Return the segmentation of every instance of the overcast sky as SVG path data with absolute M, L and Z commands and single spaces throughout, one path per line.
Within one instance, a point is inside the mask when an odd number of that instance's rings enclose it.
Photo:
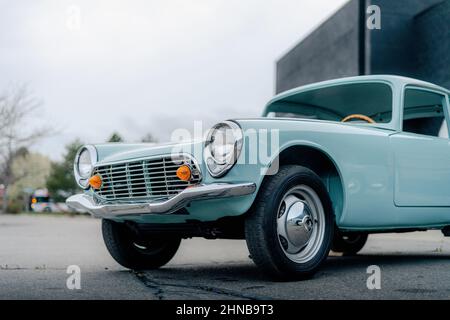
M 0 87 L 2 91 L 15 85 L 26 83 L 34 96 L 42 101 L 42 109 L 27 124 L 27 128 L 38 125 L 44 122 L 57 128 L 59 133 L 33 146 L 54 159 L 60 158 L 66 144 L 78 137 L 86 143 L 104 142 L 113 131 L 117 131 L 128 141 L 137 141 L 149 131 L 162 142 L 169 140 L 172 130 L 182 127 L 193 131 L 193 121 L 202 119 L 207 127 L 220 120 L 237 117 L 252 117 L 260 115 L 264 104 L 274 93 L 275 61 L 347 1 L 341 0 L 175 0 L 90 1 L 71 0 L 12 1 L 0 0 Z

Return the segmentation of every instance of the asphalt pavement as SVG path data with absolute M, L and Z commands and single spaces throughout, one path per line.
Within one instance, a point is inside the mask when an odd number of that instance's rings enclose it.
M 249 259 L 245 241 L 192 239 L 183 241 L 178 253 L 169 264 L 157 271 L 135 272 L 122 268 L 108 254 L 102 240 L 99 220 L 84 216 L 29 215 L 0 215 L 0 299 L 450 299 L 450 238 L 443 237 L 440 231 L 419 232 L 402 234 L 385 234 L 371 235 L 366 246 L 357 256 L 347 258 L 332 253 L 322 269 L 311 280 L 287 282 L 273 282 L 264 277 Z M 67 268 L 73 264 L 80 268 L 80 289 L 69 289 L 66 284 L 68 277 Z M 378 266 L 380 271 L 380 289 L 368 289 L 366 280 L 374 274 L 368 272 L 368 266 Z

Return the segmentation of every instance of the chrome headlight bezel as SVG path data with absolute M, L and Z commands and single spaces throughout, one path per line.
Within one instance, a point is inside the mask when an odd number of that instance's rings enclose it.
M 205 142 L 204 151 L 204 160 L 208 171 L 211 176 L 215 178 L 219 178 L 223 176 L 234 166 L 238 159 L 240 155 L 242 149 L 243 141 L 243 135 L 241 127 L 236 122 L 230 121 L 223 121 L 213 126 L 210 130 L 208 134 Z M 223 163 L 219 162 L 212 151 L 215 134 L 217 134 L 219 129 L 231 130 L 234 141 L 230 142 L 231 148 L 230 154 L 225 157 L 227 158 Z
M 97 151 L 95 147 L 91 145 L 85 145 L 79 149 L 75 157 L 74 162 L 74 171 L 75 179 L 77 183 L 81 188 L 86 189 L 90 186 L 88 182 L 94 168 L 94 166 L 98 160 L 98 156 Z M 80 172 L 79 166 L 80 158 L 86 151 L 89 157 L 90 167 L 89 173 L 84 174 Z

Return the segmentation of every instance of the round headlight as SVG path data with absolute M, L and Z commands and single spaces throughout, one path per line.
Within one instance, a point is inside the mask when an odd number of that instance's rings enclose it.
M 83 149 L 83 150 L 80 154 L 78 162 L 78 171 L 81 177 L 84 178 L 88 178 L 92 168 L 91 156 L 87 149 Z
M 74 161 L 74 170 L 75 178 L 80 187 L 84 188 L 88 188 L 88 180 L 92 172 L 94 166 L 97 161 L 97 153 L 95 147 L 90 145 L 86 145 L 88 146 L 84 146 L 78 151 Z
M 242 147 L 242 143 L 243 137 L 241 129 L 237 123 L 229 121 L 225 121 L 214 126 L 209 132 L 205 144 L 204 157 L 208 171 L 214 177 L 220 177 L 227 173 L 233 166 L 236 162 L 240 154 Z

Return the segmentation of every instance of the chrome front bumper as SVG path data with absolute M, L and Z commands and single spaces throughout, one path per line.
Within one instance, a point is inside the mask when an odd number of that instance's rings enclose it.
M 193 186 L 185 189 L 181 192 L 167 200 L 159 202 L 137 203 L 115 204 L 96 204 L 92 196 L 85 194 L 80 194 L 69 197 L 66 202 L 69 207 L 79 210 L 87 211 L 96 217 L 102 218 L 144 214 L 169 214 L 185 207 L 192 201 L 248 195 L 254 193 L 257 186 L 253 183 L 231 184 L 218 184 L 214 184 Z

